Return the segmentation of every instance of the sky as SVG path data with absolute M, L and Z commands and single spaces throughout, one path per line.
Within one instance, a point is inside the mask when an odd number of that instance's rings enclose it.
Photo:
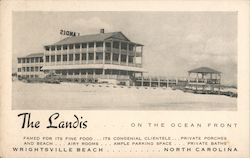
M 148 71 L 148 75 L 156 76 L 183 77 L 187 76 L 187 71 L 196 68 L 204 66 L 212 68 L 222 72 L 222 83 L 237 85 L 237 12 L 108 12 L 103 12 L 13 12 L 13 58 L 13 70 L 16 71 L 16 57 L 23 56 L 33 53 L 43 52 L 43 46 L 47 44 L 51 44 L 67 37 L 59 35 L 61 29 L 78 32 L 82 35 L 87 34 L 94 34 L 99 33 L 100 28 L 104 28 L 106 32 L 113 32 L 120 31 L 133 42 L 139 43 L 144 45 L 143 52 L 143 67 Z

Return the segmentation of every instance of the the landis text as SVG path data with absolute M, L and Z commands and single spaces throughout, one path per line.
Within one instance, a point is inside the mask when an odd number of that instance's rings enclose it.
M 59 113 L 55 113 L 51 115 L 50 116 L 48 119 L 48 123 L 46 127 L 47 128 L 77 128 L 86 129 L 87 127 L 87 121 L 82 119 L 84 118 L 81 116 L 79 117 L 76 115 L 73 116 L 72 121 L 68 121 L 62 120 Z M 38 121 L 34 121 L 31 116 L 31 113 L 20 113 L 19 115 L 18 113 L 18 117 L 22 118 L 22 121 L 21 128 L 40 128 L 41 125 L 41 121 L 37 120 Z

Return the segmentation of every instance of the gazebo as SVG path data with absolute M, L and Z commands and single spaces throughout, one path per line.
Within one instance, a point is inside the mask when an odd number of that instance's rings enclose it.
M 218 71 L 208 67 L 198 67 L 200 68 L 193 69 L 188 71 L 188 81 L 187 88 L 192 90 L 199 91 L 203 93 L 207 93 L 211 92 L 220 91 L 221 77 L 221 72 Z

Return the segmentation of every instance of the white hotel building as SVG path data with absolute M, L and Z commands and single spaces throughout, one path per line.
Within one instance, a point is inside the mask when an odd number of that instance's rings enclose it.
M 36 78 L 44 76 L 44 72 L 42 70 L 43 65 L 44 65 L 43 61 L 44 55 L 44 53 L 33 53 L 23 57 L 18 57 L 17 71 L 17 75 L 19 79 L 22 78 Z
M 43 54 L 43 63 L 42 69 L 44 74 L 39 76 L 35 76 L 31 73 L 27 76 L 24 71 L 22 71 L 23 64 L 21 58 L 17 59 L 21 61 L 18 65 L 18 76 L 26 75 L 26 77 L 42 77 L 44 75 L 53 73 L 63 79 L 80 81 L 81 82 L 112 82 L 130 84 L 134 83 L 136 74 L 140 75 L 146 71 L 142 68 L 143 60 L 143 45 L 130 41 L 122 32 L 118 32 L 104 33 L 104 29 L 101 29 L 99 34 L 95 34 L 79 36 L 68 37 L 64 39 L 53 44 L 44 46 L 45 50 Z M 25 66 L 27 67 L 27 63 Z

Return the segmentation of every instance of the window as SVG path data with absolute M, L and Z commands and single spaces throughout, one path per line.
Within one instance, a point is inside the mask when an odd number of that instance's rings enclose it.
M 57 74 L 61 74 L 61 70 L 56 70 L 55 73 Z
M 38 59 L 40 58 L 36 57 L 35 59 L 35 63 L 38 63 Z
M 80 71 L 81 70 L 74 70 L 74 74 L 77 75 L 79 75 Z
M 86 70 L 80 70 L 82 75 L 85 75 L 86 74 Z
M 91 60 L 94 60 L 94 53 L 89 53 L 89 58 L 87 59 Z
M 80 44 L 76 44 L 75 47 L 76 49 L 80 49 Z
M 75 61 L 79 61 L 80 59 L 80 54 L 75 54 Z
M 40 57 L 40 62 L 43 62 L 43 57 Z
M 30 68 L 28 67 L 26 67 L 27 72 L 31 71 L 30 70 Z
M 31 67 L 31 72 L 35 71 L 34 70 L 34 67 Z
M 63 50 L 67 50 L 67 45 L 63 45 Z
M 109 53 L 105 53 L 105 60 L 110 60 L 111 58 L 111 54 Z
M 27 63 L 30 63 L 30 59 L 28 57 L 26 60 Z
M 67 75 L 67 71 L 62 71 L 62 75 L 65 76 Z
M 73 75 L 73 71 L 75 70 L 68 70 L 68 75 Z
M 21 59 L 19 57 L 18 59 L 18 63 L 21 63 Z
M 69 49 L 73 49 L 73 44 L 70 44 L 69 47 Z
M 61 46 L 57 46 L 57 50 L 61 50 Z
M 113 42 L 113 48 L 119 49 L 119 42 Z
M 89 44 L 89 48 L 93 48 L 94 47 L 94 43 L 92 42 L 90 43 Z
M 35 67 L 35 71 L 37 72 L 38 71 L 38 67 Z
M 49 51 L 49 46 L 45 46 L 45 50 L 48 51 Z
M 106 48 L 110 48 L 111 47 L 111 43 L 110 42 L 106 42 L 105 45 Z
M 57 55 L 57 62 L 60 62 L 61 60 L 61 55 Z
M 127 43 L 121 43 L 121 49 L 126 50 L 127 50 Z
M 127 57 L 125 56 L 127 55 L 122 54 L 121 57 L 121 62 L 126 62 Z
M 129 61 L 127 62 L 132 63 L 133 63 L 133 56 L 129 56 Z
M 46 62 L 49 62 L 49 56 L 46 56 Z
M 55 62 L 55 55 L 52 55 L 51 58 L 51 62 Z
M 82 48 L 87 48 L 87 44 L 86 43 L 82 43 Z
M 25 67 L 22 67 L 22 71 L 25 72 L 26 71 Z
M 93 74 L 93 70 L 87 70 L 87 72 L 90 76 L 91 75 Z
M 73 54 L 69 54 L 69 61 L 73 61 Z
M 21 68 L 18 68 L 18 72 L 21 72 Z
M 103 58 L 103 53 L 101 52 L 97 52 L 96 55 L 96 60 L 102 60 Z
M 31 58 L 31 63 L 34 63 L 34 58 Z
M 86 53 L 82 53 L 82 60 L 86 60 Z
M 113 56 L 113 61 L 118 61 L 119 59 L 119 54 L 114 53 Z
M 129 50 L 132 51 L 133 49 L 133 45 L 129 45 Z
M 23 57 L 22 62 L 22 63 L 26 63 L 26 61 Z
M 51 46 L 51 50 L 54 51 L 55 50 L 55 46 Z
M 95 74 L 99 75 L 102 74 L 102 69 L 96 69 L 95 72 Z
M 96 47 L 103 47 L 103 42 L 97 42 L 96 45 Z
M 67 61 L 67 55 L 63 55 L 63 61 Z

